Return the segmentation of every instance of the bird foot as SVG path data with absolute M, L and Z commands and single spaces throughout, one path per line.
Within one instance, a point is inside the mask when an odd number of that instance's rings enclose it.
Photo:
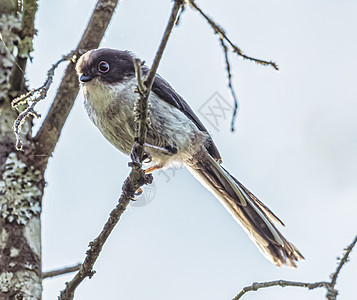
M 142 161 L 144 163 L 150 163 L 152 160 L 152 156 L 144 147 L 144 152 L 143 157 L 141 162 L 139 155 L 138 154 L 138 148 L 143 146 L 139 145 L 141 144 L 135 143 L 132 148 L 132 150 L 130 156 L 132 161 L 141 165 Z
M 143 194 L 143 190 L 144 189 L 141 188 L 137 189 L 137 190 L 134 194 L 135 196 L 139 196 Z

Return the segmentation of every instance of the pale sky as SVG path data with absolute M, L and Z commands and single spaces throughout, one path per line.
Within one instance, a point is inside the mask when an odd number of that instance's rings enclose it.
M 276 213 L 287 226 L 280 231 L 307 257 L 296 269 L 277 268 L 264 258 L 222 205 L 184 169 L 154 174 L 154 185 L 146 193 L 150 198 L 150 204 L 133 206 L 125 213 L 106 244 L 95 266 L 96 274 L 77 289 L 75 299 L 123 299 L 127 300 L 152 299 L 216 300 L 233 298 L 241 288 L 254 282 L 281 279 L 312 282 L 327 280 L 336 267 L 336 258 L 356 235 L 357 163 L 357 84 L 356 1 L 269 1 L 197 0 L 198 4 L 224 28 L 231 39 L 249 55 L 278 62 L 280 72 L 242 60 L 232 54 L 233 83 L 240 102 L 235 134 L 229 131 L 230 115 L 220 119 L 218 125 L 204 118 L 198 111 L 217 92 L 228 104 L 232 101 L 227 85 L 223 53 L 216 36 L 200 16 L 188 8 L 182 17 L 180 26 L 175 28 L 159 68 L 159 73 L 180 93 L 196 112 L 211 133 L 223 157 L 224 166 Z M 129 159 L 108 143 L 90 121 L 83 108 L 83 98 L 80 94 L 70 115 L 46 174 L 47 185 L 43 206 L 43 268 L 47 270 L 83 261 L 89 242 L 97 236 L 120 195 L 122 184 L 130 170 L 127 166 Z M 64 0 L 60 1 L 41 1 L 37 18 L 34 59 L 28 70 L 28 78 L 32 88 L 41 85 L 50 66 L 64 54 L 75 48 L 95 4 L 94 0 Z M 132 50 L 150 65 L 170 13 L 171 1 L 124 0 L 120 3 L 101 46 Z M 245 295 L 246 300 L 264 299 L 324 299 L 325 290 L 308 291 L 296 288 L 272 288 Z M 341 273 L 337 287 L 340 292 L 339 300 L 354 298 L 357 273 L 357 250 Z M 44 281 L 44 299 L 56 299 L 65 282 L 73 278 L 72 274 Z M 61 78 L 63 66 L 56 71 L 56 78 L 49 97 L 38 107 L 44 116 Z

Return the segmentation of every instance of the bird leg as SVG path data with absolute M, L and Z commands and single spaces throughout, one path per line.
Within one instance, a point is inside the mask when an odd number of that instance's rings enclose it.
M 164 166 L 160 165 L 155 165 L 150 167 L 146 169 L 145 170 L 145 174 L 147 174 L 152 173 L 152 172 L 162 168 Z
M 174 146 L 175 147 L 170 146 L 162 147 L 157 146 L 146 143 L 144 143 L 144 147 L 155 149 L 168 155 L 175 155 L 178 151 L 176 147 Z M 139 156 L 137 154 L 136 150 L 139 144 L 135 143 L 132 148 L 131 155 L 131 159 L 139 164 L 141 164 Z M 144 149 L 144 153 L 142 162 L 145 163 L 150 163 L 152 160 L 152 156 L 148 150 Z M 144 170 L 146 175 L 147 174 L 152 173 L 152 172 L 162 168 L 163 166 L 159 164 L 156 165 L 152 166 Z M 140 196 L 143 192 L 142 188 L 140 188 L 135 192 L 135 196 Z
M 144 143 L 144 147 L 151 148 L 159 151 L 167 155 L 173 155 L 177 154 L 178 150 L 175 146 L 170 146 L 162 147 L 153 145 L 146 143 Z M 130 156 L 132 160 L 133 161 L 139 163 L 137 164 L 141 164 L 141 162 L 136 150 L 137 150 L 138 144 L 139 143 L 135 143 L 132 148 L 132 150 Z M 148 150 L 144 149 L 144 153 L 142 162 L 145 163 L 150 163 L 152 160 L 152 156 Z
M 153 166 L 152 166 L 144 170 L 145 172 L 145 174 L 147 174 L 151 173 L 156 170 L 160 169 L 163 167 L 160 165 L 155 165 Z M 143 190 L 142 188 L 138 188 L 134 194 L 135 196 L 139 196 L 143 194 Z

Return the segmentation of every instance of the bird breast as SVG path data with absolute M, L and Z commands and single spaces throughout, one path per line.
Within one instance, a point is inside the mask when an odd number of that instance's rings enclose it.
M 135 104 L 138 98 L 138 94 L 134 92 L 136 88 L 136 78 L 127 79 L 124 82 L 112 84 L 104 83 L 98 77 L 82 85 L 85 97 L 85 107 L 90 118 L 109 142 L 122 152 L 129 154 L 134 143 L 136 122 L 135 119 Z M 205 133 L 201 132 L 191 120 L 181 111 L 158 97 L 155 93 L 150 92 L 149 103 L 147 143 L 164 148 L 168 147 L 177 148 L 177 154 L 173 155 L 169 155 L 154 149 L 147 149 L 153 156 L 154 160 L 162 165 L 170 165 L 181 164 L 188 159 L 195 153 L 201 149 L 207 137 Z

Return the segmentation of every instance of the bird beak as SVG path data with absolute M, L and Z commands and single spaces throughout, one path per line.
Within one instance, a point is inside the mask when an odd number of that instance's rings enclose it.
M 93 76 L 84 74 L 83 73 L 80 77 L 80 81 L 83 82 L 88 82 L 92 80 L 93 78 Z

